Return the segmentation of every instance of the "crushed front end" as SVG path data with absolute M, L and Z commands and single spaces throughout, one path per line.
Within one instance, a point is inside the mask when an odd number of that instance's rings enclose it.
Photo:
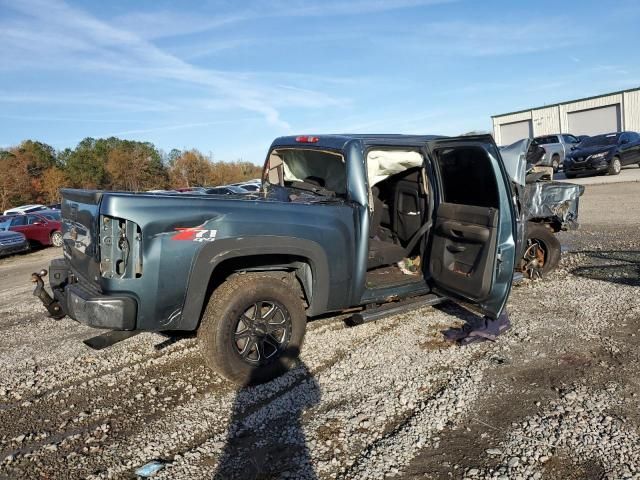
M 549 224 L 555 231 L 578 229 L 578 217 L 579 199 L 585 190 L 584 186 L 564 182 L 548 181 L 539 181 L 532 183 L 527 183 L 524 189 L 524 198 L 522 203 L 524 208 L 525 219 Z

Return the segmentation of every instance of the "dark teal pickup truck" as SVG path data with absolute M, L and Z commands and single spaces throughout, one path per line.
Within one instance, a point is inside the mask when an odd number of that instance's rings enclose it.
M 49 267 L 50 297 L 41 281 L 46 271 L 34 275 L 36 292 L 54 318 L 70 317 L 83 324 L 119 332 L 118 340 L 139 331 L 197 331 L 205 360 L 215 370 L 231 381 L 243 383 L 267 380 L 286 369 L 302 345 L 307 319 L 331 312 L 351 311 L 358 322 L 373 320 L 397 311 L 449 299 L 462 302 L 490 318 L 497 318 L 503 310 L 511 288 L 513 276 L 527 247 L 526 226 L 532 219 L 520 205 L 524 194 L 524 169 L 501 154 L 490 136 L 445 137 L 388 135 L 322 135 L 278 138 L 271 146 L 265 164 L 261 191 L 243 195 L 210 195 L 62 190 L 63 258 L 54 260 Z M 410 258 L 415 272 L 400 267 Z M 565 195 L 576 209 L 578 198 Z

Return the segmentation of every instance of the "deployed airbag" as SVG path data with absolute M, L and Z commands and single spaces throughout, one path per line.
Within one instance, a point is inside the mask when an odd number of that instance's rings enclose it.
M 392 150 L 371 150 L 367 156 L 367 172 L 370 187 L 384 180 L 390 176 L 407 170 L 411 168 L 422 166 L 424 160 L 421 154 L 414 151 Z

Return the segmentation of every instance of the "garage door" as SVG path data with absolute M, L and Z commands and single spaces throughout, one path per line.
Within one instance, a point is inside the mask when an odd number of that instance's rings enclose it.
M 500 125 L 500 145 L 509 145 L 519 140 L 532 137 L 532 124 L 531 120 L 509 123 Z
M 621 130 L 620 113 L 620 105 L 617 104 L 609 106 L 572 112 L 568 112 L 568 132 L 574 135 L 596 135 L 619 131 Z

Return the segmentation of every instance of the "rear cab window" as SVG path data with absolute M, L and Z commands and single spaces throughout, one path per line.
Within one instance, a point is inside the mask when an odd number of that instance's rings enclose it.
M 301 184 L 318 186 L 341 197 L 346 197 L 347 190 L 346 167 L 343 156 L 339 153 L 327 150 L 283 147 L 277 147 L 270 152 L 264 180 L 269 185 L 276 185 L 284 187 L 295 187 Z
M 543 145 L 555 143 L 559 143 L 559 140 L 557 136 L 553 135 L 550 135 L 546 136 L 536 137 L 534 140 L 535 143 L 539 145 Z

